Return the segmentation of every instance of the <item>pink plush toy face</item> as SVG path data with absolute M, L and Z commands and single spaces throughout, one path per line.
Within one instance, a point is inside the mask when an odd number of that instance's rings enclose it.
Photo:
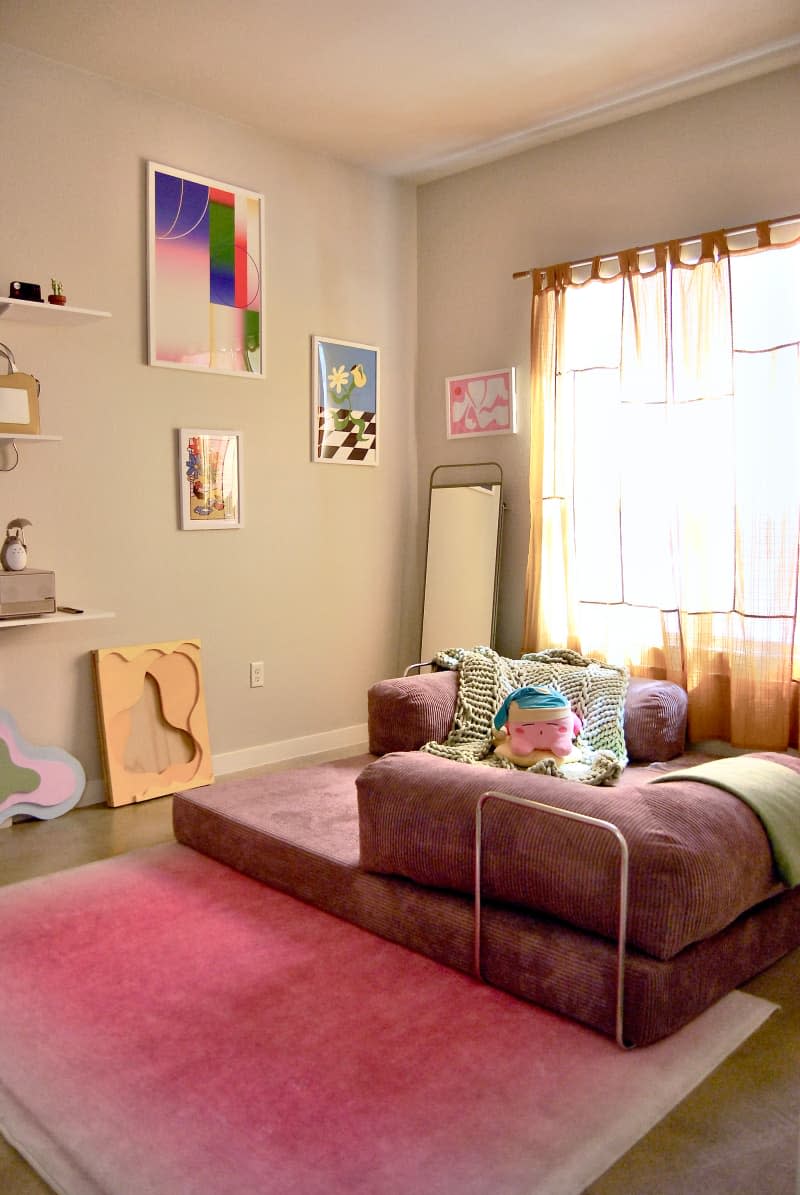
M 525 756 L 536 750 L 548 751 L 557 756 L 565 757 L 571 753 L 574 717 L 571 713 L 566 717 L 546 722 L 540 721 L 527 723 L 510 721 L 508 725 L 511 748 L 515 756 Z

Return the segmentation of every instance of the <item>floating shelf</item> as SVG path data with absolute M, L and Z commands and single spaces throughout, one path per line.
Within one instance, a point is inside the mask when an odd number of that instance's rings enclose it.
M 64 438 L 59 435 L 47 435 L 23 433 L 0 432 L 0 442 L 16 441 L 25 442 L 53 442 L 60 441 Z
M 44 302 L 40 303 L 10 298 L 0 298 L 0 318 L 20 322 L 46 324 L 53 326 L 64 326 L 110 318 L 110 312 L 72 307 L 68 305 L 60 306 Z
M 59 612 L 28 617 L 0 619 L 0 630 L 10 627 L 31 626 L 42 626 L 57 623 L 87 621 L 91 620 L 108 619 L 115 617 L 113 612 L 85 609 L 81 614 L 74 614 Z

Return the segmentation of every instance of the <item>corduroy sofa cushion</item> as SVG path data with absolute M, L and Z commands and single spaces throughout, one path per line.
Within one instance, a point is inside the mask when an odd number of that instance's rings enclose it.
M 661 762 L 676 758 L 685 748 L 688 711 L 688 694 L 684 689 L 672 682 L 635 677 L 630 677 L 624 712 L 624 731 L 629 760 L 640 762 Z
M 451 729 L 455 712 L 458 687 L 458 674 L 453 671 L 440 671 L 424 675 L 384 680 L 373 685 L 368 692 L 368 727 L 369 749 L 372 754 L 381 755 L 396 751 L 415 751 L 428 741 L 445 741 Z
M 448 670 L 382 681 L 372 686 L 368 693 L 368 727 L 370 752 L 377 755 L 398 751 L 415 751 L 428 741 L 444 742 L 452 728 L 458 693 L 458 672 Z M 630 761 L 645 762 L 666 761 L 680 755 L 685 746 L 688 703 L 687 693 L 675 683 L 630 677 L 625 701 L 624 718 L 625 742 Z
M 462 764 L 415 752 L 389 754 L 368 765 L 357 779 L 361 866 L 367 871 L 399 875 L 424 885 L 467 893 L 474 891 L 475 809 L 480 794 L 495 789 L 615 823 L 626 838 L 630 855 L 628 936 L 630 943 L 655 958 L 670 959 L 687 946 L 717 933 L 746 911 L 784 889 L 775 874 L 769 842 L 758 818 L 743 802 L 726 792 L 688 780 L 614 788 L 595 788 L 553 777 Z M 482 886 L 486 898 L 540 911 L 573 926 L 613 939 L 617 934 L 619 851 L 611 835 L 578 822 L 491 800 L 484 809 Z M 762 755 L 800 771 L 800 758 L 766 753 Z

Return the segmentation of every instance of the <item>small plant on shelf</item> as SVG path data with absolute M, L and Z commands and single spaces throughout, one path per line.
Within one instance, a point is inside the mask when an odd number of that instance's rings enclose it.
M 63 292 L 63 285 L 61 281 L 51 278 L 51 289 L 52 293 L 48 296 L 48 302 L 52 304 L 62 306 L 66 304 L 66 297 Z

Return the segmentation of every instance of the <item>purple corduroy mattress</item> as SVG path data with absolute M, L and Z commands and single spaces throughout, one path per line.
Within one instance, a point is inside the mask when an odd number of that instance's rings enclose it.
M 473 966 L 473 899 L 470 894 L 364 869 L 360 864 L 359 815 L 356 779 L 376 756 L 365 756 L 227 781 L 177 794 L 173 800 L 174 829 L 177 840 L 259 880 L 409 948 L 469 974 Z M 625 1041 L 644 1046 L 675 1031 L 713 1002 L 800 944 L 800 888 L 768 896 L 718 931 L 691 943 L 666 958 L 654 957 L 636 946 L 628 950 L 625 981 Z M 485 902 L 482 920 L 482 972 L 486 981 L 515 995 L 571 1017 L 614 1036 L 617 950 L 611 937 L 566 923 L 553 915 L 492 899 Z M 649 768 L 626 768 L 620 791 L 654 774 Z M 362 787 L 392 765 L 384 760 L 379 768 L 369 767 Z M 697 761 L 675 758 L 669 767 Z M 496 777 L 490 776 L 483 788 L 494 787 Z

